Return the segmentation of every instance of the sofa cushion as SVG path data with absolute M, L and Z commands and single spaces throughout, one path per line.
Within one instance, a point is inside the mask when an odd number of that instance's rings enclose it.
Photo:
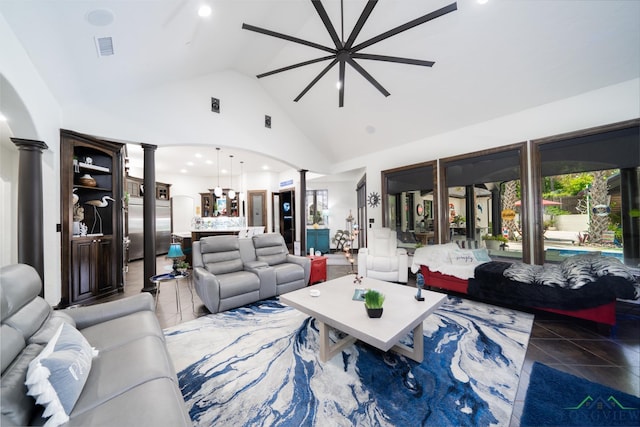
M 117 318 L 82 329 L 82 333 L 92 346 L 101 352 L 118 347 L 147 336 L 154 336 L 164 341 L 164 336 L 155 313 L 148 311 L 141 311 Z
M 378 272 L 393 272 L 398 271 L 399 261 L 399 257 L 373 256 L 368 256 L 366 259 L 366 266 L 368 270 L 372 270 Z
M 76 414 L 75 411 L 71 414 L 70 425 L 76 426 L 190 426 L 192 423 L 185 408 L 184 400 L 177 385 L 173 381 L 166 378 L 159 378 L 139 384 L 87 411 Z
M 27 394 L 36 398 L 36 402 L 45 406 L 43 417 L 49 418 L 45 426 L 57 426 L 66 422 L 87 380 L 91 366 L 92 359 L 95 355 L 93 350 L 82 334 L 70 325 L 62 323 L 51 340 L 37 357 L 30 362 L 25 383 L 29 390 Z
M 217 276 L 220 283 L 220 298 L 224 299 L 235 296 L 254 291 L 258 291 L 260 288 L 260 279 L 256 274 L 245 271 L 231 273 Z
M 28 390 L 25 383 L 29 363 L 39 355 L 45 346 L 36 344 L 30 344 L 16 357 L 10 359 L 11 363 L 7 369 L 3 371 L 2 380 L 0 383 L 0 403 L 2 410 L 2 415 L 7 417 L 16 425 L 22 426 L 29 425 L 36 408 L 36 404 L 34 398 L 26 394 Z M 2 336 L 3 346 L 7 337 L 4 333 Z
M 93 361 L 92 367 L 84 389 L 71 414 L 72 418 L 84 412 L 91 411 L 95 408 L 135 387 L 158 378 L 166 378 L 177 384 L 177 379 L 172 362 L 168 354 L 163 340 L 157 337 L 147 336 L 130 342 L 124 345 L 105 351 L 100 351 L 98 355 Z M 150 400 L 155 400 L 156 396 L 149 396 Z
M 215 275 L 239 271 L 243 270 L 243 264 L 240 253 L 239 242 L 237 236 L 230 236 L 216 236 L 206 237 L 200 240 L 199 247 L 204 267 L 210 272 Z
M 252 237 L 256 255 L 258 261 L 262 261 L 267 262 L 270 266 L 283 263 L 287 261 L 288 250 L 285 245 L 283 237 L 280 234 L 271 233 L 267 234 L 257 235 Z
M 275 265 L 274 267 L 276 275 L 276 282 L 278 285 L 295 281 L 300 280 L 304 280 L 304 269 L 297 264 L 289 263 L 282 263 L 284 264 Z

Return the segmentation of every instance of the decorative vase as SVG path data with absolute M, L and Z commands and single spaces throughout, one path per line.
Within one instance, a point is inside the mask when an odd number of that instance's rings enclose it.
M 93 187 L 97 186 L 96 180 L 88 174 L 86 174 L 79 178 L 79 183 L 84 186 Z
M 379 318 L 381 317 L 383 312 L 383 308 L 369 308 L 365 307 L 368 315 L 371 318 Z

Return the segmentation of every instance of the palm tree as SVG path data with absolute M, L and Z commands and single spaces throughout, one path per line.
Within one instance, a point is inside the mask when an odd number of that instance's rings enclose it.
M 513 180 L 505 183 L 504 190 L 504 194 L 502 198 L 502 210 L 508 209 L 512 210 L 515 208 L 515 204 L 518 199 L 517 192 L 517 184 L 518 180 Z M 503 227 L 508 229 L 509 237 L 510 240 L 516 240 L 516 232 L 518 232 L 518 226 L 515 220 L 503 220 Z
M 592 208 L 599 205 L 607 205 L 608 192 L 607 179 L 605 171 L 596 171 L 592 173 L 593 175 L 593 180 L 587 197 L 590 197 L 590 205 Z M 602 240 L 603 232 L 608 230 L 609 222 L 609 216 L 605 215 L 601 216 L 588 211 L 589 217 L 589 238 L 591 242 L 597 242 Z

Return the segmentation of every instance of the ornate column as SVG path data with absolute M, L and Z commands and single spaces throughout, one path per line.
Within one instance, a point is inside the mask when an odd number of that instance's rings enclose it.
M 30 265 L 36 269 L 43 283 L 40 296 L 44 296 L 44 260 L 43 227 L 43 195 L 42 172 L 42 150 L 49 148 L 43 141 L 15 138 L 10 139 L 19 149 L 18 202 L 18 210 L 17 214 L 18 228 L 17 232 L 18 240 L 18 262 Z
M 141 144 L 144 151 L 144 160 L 143 183 L 144 187 L 143 202 L 143 214 L 144 268 L 143 287 L 142 291 L 147 292 L 156 292 L 155 284 L 149 281 L 149 278 L 156 275 L 156 210 L 155 187 L 155 152 L 158 146 L 147 144 Z
M 307 252 L 306 243 L 306 174 L 307 170 L 303 169 L 299 170 L 300 176 L 300 202 L 299 217 L 301 222 L 300 227 L 300 255 L 305 256 Z

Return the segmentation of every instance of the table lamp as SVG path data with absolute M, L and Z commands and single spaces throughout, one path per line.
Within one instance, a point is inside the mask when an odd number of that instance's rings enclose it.
M 182 251 L 180 243 L 171 243 L 167 256 L 167 258 L 173 259 L 173 268 L 172 275 L 177 275 L 180 273 L 177 271 L 178 259 L 184 257 L 184 253 Z

